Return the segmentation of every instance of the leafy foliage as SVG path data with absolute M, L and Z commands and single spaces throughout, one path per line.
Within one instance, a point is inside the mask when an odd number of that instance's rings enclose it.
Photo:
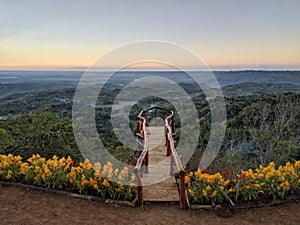
M 0 128 L 3 132 L 5 129 L 5 135 L 10 137 L 9 144 L 1 141 L 0 144 L 1 148 L 6 153 L 10 153 L 21 156 L 24 158 L 28 158 L 33 154 L 38 153 L 44 157 L 51 157 L 54 155 L 61 157 L 68 155 L 77 160 L 81 160 L 81 156 L 78 150 L 73 133 L 72 125 L 69 119 L 60 117 L 58 115 L 48 111 L 42 111 L 40 110 L 33 114 L 23 114 L 18 117 L 0 121 Z
M 259 95 L 232 96 L 225 99 L 227 112 L 227 124 L 226 135 L 219 154 L 211 166 L 212 171 L 218 171 L 223 168 L 229 168 L 231 172 L 238 173 L 240 169 L 256 166 L 260 163 L 264 165 L 271 161 L 281 164 L 289 160 L 300 159 L 299 104 L 300 95 L 291 93 L 264 95 L 263 91 L 267 86 L 276 90 L 275 86 L 264 84 L 257 85 L 246 83 L 225 87 L 223 91 L 245 90 L 251 89 L 253 93 L 259 93 Z M 75 90 L 71 88 L 57 90 L 11 95 L 0 100 L 0 115 L 11 116 L 6 120 L 0 120 L 0 152 L 5 153 L 14 153 L 28 158 L 33 152 L 49 157 L 54 154 L 61 157 L 68 155 L 80 161 L 81 157 L 76 145 L 71 125 L 72 101 Z M 95 107 L 96 125 L 99 136 L 106 148 L 120 160 L 125 162 L 134 150 L 125 147 L 116 137 L 111 124 L 111 105 L 119 92 L 118 89 L 104 89 L 103 89 Z M 203 92 L 191 85 L 182 84 L 183 88 L 190 94 L 198 112 L 200 128 L 200 134 L 197 148 L 186 166 L 190 169 L 197 168 L 208 141 L 211 134 L 211 117 L 209 105 Z M 165 100 L 155 97 L 143 99 L 130 109 L 129 125 L 134 135 L 136 131 L 136 117 L 141 110 L 154 105 L 158 105 L 175 111 L 175 120 L 176 134 L 174 138 L 177 142 L 182 138 L 190 138 L 180 136 L 180 119 L 172 105 Z

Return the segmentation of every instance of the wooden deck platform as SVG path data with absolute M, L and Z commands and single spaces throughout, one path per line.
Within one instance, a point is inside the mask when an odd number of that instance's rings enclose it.
M 154 127 L 147 127 L 147 132 L 149 140 L 149 167 L 148 174 L 144 173 L 142 178 L 143 184 L 143 197 L 144 201 L 179 201 L 179 197 L 178 190 L 174 176 L 170 176 L 170 157 L 166 157 L 166 150 L 164 132 L 164 126 L 160 126 Z

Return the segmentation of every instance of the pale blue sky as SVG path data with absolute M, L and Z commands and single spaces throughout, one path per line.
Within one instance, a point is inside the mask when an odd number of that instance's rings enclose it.
M 300 68 L 300 0 L 281 1 L 277 0 L 264 0 L 190 1 L 171 0 L 163 1 L 143 1 L 139 0 L 109 1 L 27 1 L 1 0 L 0 11 L 0 67 L 73 67 L 88 66 L 97 58 L 116 46 L 130 42 L 153 39 L 173 42 L 184 46 L 197 54 L 211 67 L 250 68 L 260 65 L 272 68 Z

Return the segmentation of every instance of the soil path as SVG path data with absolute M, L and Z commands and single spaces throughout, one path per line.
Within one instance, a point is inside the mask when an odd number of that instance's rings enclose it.
M 65 225 L 88 224 L 127 224 L 152 224 L 156 225 L 163 224 L 199 224 L 197 225 L 206 224 L 238 225 L 259 224 L 280 224 L 293 225 L 300 224 L 300 211 L 298 202 L 282 204 L 282 205 L 240 211 L 234 213 L 233 217 L 227 218 L 218 217 L 215 212 L 211 212 L 194 210 L 180 210 L 178 204 L 171 204 L 153 203 L 146 205 L 142 208 L 133 208 L 94 202 L 33 190 L 28 190 L 16 187 L 8 187 L 2 186 L 0 189 L 0 224 L 4 225 L 59 224 Z

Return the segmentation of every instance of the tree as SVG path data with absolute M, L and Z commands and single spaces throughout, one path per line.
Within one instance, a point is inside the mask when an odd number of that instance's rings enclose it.
M 15 142 L 15 140 L 12 135 L 8 132 L 7 131 L 6 129 L 0 128 L 0 154 L 3 154 L 4 153 L 4 149 L 6 149 L 8 147 L 12 146 Z
M 273 105 L 269 104 L 264 105 L 253 113 L 252 118 L 254 122 L 257 126 L 250 129 L 250 134 L 258 149 L 258 159 L 260 163 L 264 165 L 273 160 L 274 155 L 277 162 L 283 163 L 283 161 L 276 158 L 276 156 L 281 155 L 286 155 L 285 160 L 290 159 L 290 157 L 295 155 L 295 149 L 298 145 L 298 141 L 296 137 L 299 136 L 300 103 L 300 99 L 293 95 L 280 98 L 277 104 Z M 276 154 L 272 153 L 276 150 Z

